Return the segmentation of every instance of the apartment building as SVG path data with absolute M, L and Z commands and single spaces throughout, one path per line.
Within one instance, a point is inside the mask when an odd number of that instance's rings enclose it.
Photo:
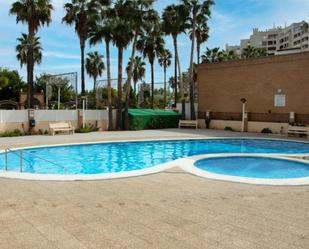
M 309 51 L 309 26 L 307 22 L 303 21 L 298 23 L 294 23 L 284 28 L 280 27 L 276 27 L 262 31 L 255 27 L 252 34 L 249 39 L 243 39 L 240 41 L 240 45 L 232 46 L 226 45 L 226 50 L 228 51 L 232 50 L 236 52 L 241 54 L 243 50 L 250 45 L 251 46 L 259 48 L 265 48 L 268 55 L 275 55 L 295 53 L 300 52 Z

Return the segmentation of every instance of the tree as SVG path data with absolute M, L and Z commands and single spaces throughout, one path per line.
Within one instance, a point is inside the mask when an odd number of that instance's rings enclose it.
M 167 84 L 166 73 L 167 69 L 171 64 L 172 55 L 170 51 L 168 49 L 164 49 L 160 54 L 159 52 L 158 59 L 159 63 L 162 68 L 163 66 L 164 72 L 164 97 L 163 102 L 165 108 L 167 104 Z
M 112 31 L 113 35 L 113 43 L 118 49 L 118 87 L 117 85 L 118 91 L 117 106 L 116 125 L 117 129 L 122 129 L 122 78 L 123 50 L 129 45 L 131 41 L 133 36 L 133 32 L 128 24 L 127 18 L 129 9 L 126 3 L 126 0 L 117 0 L 114 7 Z
M 145 75 L 146 69 L 145 70 L 145 65 L 146 65 L 142 58 L 138 56 L 137 55 L 134 59 L 133 65 L 132 76 L 134 85 L 133 90 L 134 96 L 136 96 L 136 86 L 138 81 L 143 79 Z M 129 61 L 126 69 L 127 73 L 129 73 L 130 61 Z
M 61 86 L 61 94 L 60 98 L 62 103 L 66 103 L 71 101 L 74 99 L 75 93 L 74 89 L 69 83 L 68 79 L 63 78 L 54 76 L 49 74 L 43 73 L 36 77 L 34 84 L 34 89 L 38 92 L 39 92 L 43 91 L 46 97 L 47 93 L 49 95 L 47 96 L 50 100 L 55 101 L 58 99 L 58 87 Z M 48 92 L 46 92 L 47 85 L 48 83 Z
M 6 68 L 0 68 L 0 100 L 12 100 L 17 102 L 19 98 L 20 91 L 22 91 L 25 87 L 26 86 L 19 74 L 18 71 L 14 70 L 4 69 Z
M 93 92 L 94 98 L 94 102 L 97 107 L 96 94 L 96 87 L 97 89 L 96 83 L 97 79 L 99 76 L 101 77 L 103 73 L 103 70 L 105 70 L 105 66 L 103 61 L 103 57 L 104 56 L 100 55 L 97 51 L 93 53 L 88 53 L 88 56 L 86 60 L 86 68 L 88 75 L 94 79 Z
M 29 60 L 28 55 L 29 57 L 29 45 L 30 39 L 28 35 L 23 33 L 22 32 L 22 36 L 16 40 L 20 43 L 16 46 L 16 50 L 17 54 L 16 56 L 19 62 L 21 67 L 28 64 Z M 34 37 L 32 43 L 32 54 L 33 58 L 32 60 L 34 64 L 41 64 L 42 58 L 42 49 L 39 37 Z
M 242 56 L 244 58 L 254 58 L 256 55 L 256 51 L 255 47 L 248 45 L 247 47 L 243 49 Z
M 196 25 L 198 21 L 201 23 L 207 24 L 207 21 L 210 16 L 210 7 L 213 3 L 213 1 L 211 0 L 204 1 L 201 4 L 199 0 L 182 0 L 185 7 L 188 8 L 189 12 L 188 24 L 188 28 L 191 33 L 191 51 L 189 68 L 190 88 L 190 105 L 191 119 L 194 120 L 196 119 L 194 104 L 195 104 L 194 93 L 194 87 L 195 83 L 194 78 L 194 52 L 196 36 Z
M 89 34 L 89 41 L 91 46 L 96 44 L 105 42 L 106 54 L 107 76 L 107 94 L 108 104 L 107 102 L 108 108 L 108 117 L 109 122 L 108 129 L 111 130 L 113 129 L 113 98 L 111 81 L 110 58 L 110 43 L 113 38 L 113 19 L 112 21 L 113 11 L 109 6 L 104 5 L 100 7 L 101 13 L 98 15 L 96 20 L 91 27 L 91 30 Z
M 201 45 L 207 41 L 209 37 L 209 29 L 207 23 L 201 23 L 198 21 L 197 20 L 197 25 L 195 35 L 196 33 L 196 38 L 197 56 L 197 63 L 199 66 L 201 57 L 200 53 L 201 49 Z
M 183 5 L 177 5 L 173 4 L 166 7 L 163 12 L 162 17 L 162 28 L 166 35 L 171 35 L 173 40 L 174 50 L 174 54 L 175 63 L 174 67 L 175 72 L 174 79 L 177 80 L 177 66 L 179 72 L 180 78 L 180 89 L 182 104 L 182 112 L 183 118 L 185 115 L 185 105 L 184 92 L 181 72 L 180 71 L 180 67 L 178 53 L 177 41 L 178 35 L 186 31 L 187 25 L 186 21 L 188 14 L 188 9 Z M 177 84 L 175 81 L 175 106 L 177 102 Z
M 109 5 L 110 1 L 108 0 L 102 0 L 98 1 L 92 0 L 71 0 L 71 3 L 67 3 L 64 5 L 65 11 L 65 15 L 62 20 L 62 21 L 68 25 L 75 25 L 75 30 L 78 36 L 80 44 L 81 56 L 81 93 L 83 97 L 85 94 L 85 48 L 86 42 L 89 37 L 90 30 L 92 25 L 97 19 L 99 14 L 98 11 L 101 5 Z
M 223 61 L 225 61 L 238 60 L 239 58 L 239 56 L 235 53 L 236 52 L 232 50 L 228 51 L 222 50 L 223 56 Z
M 35 37 L 40 27 L 45 25 L 49 25 L 51 21 L 51 11 L 54 10 L 50 0 L 18 0 L 11 5 L 10 14 L 16 15 L 16 22 L 18 23 L 20 22 L 28 25 L 28 33 L 27 35 L 28 39 L 27 59 L 27 72 L 28 94 L 28 106 L 32 109 L 34 106 L 33 90 L 34 68 L 35 61 L 34 60 L 34 53 Z
M 224 53 L 221 51 L 219 47 L 211 49 L 207 48 L 203 56 L 202 54 L 202 63 L 214 63 L 224 61 Z
M 247 47 L 243 49 L 242 56 L 242 57 L 246 59 L 251 58 L 256 58 L 260 57 L 267 56 L 267 52 L 265 48 L 257 48 L 250 45 L 247 46 Z
M 159 16 L 157 16 L 157 22 L 153 22 L 152 25 L 148 25 L 145 29 L 145 34 L 141 36 L 137 43 L 137 48 L 143 55 L 145 59 L 147 57 L 151 66 L 151 107 L 153 110 L 154 106 L 154 62 L 156 57 L 161 53 L 162 53 L 164 48 L 165 42 L 163 37 L 163 33 L 161 31 L 159 20 Z
M 154 0 L 137 0 L 133 1 L 126 1 L 126 9 L 127 11 L 125 16 L 129 25 L 128 25 L 131 30 L 133 34 L 132 53 L 131 51 L 130 62 L 127 74 L 128 74 L 128 78 L 127 82 L 131 82 L 132 75 L 133 71 L 133 62 L 135 54 L 137 47 L 138 37 L 145 32 L 144 27 L 150 25 L 154 22 L 157 22 L 158 16 L 157 12 L 153 10 L 153 7 L 152 7 Z M 130 92 L 131 88 L 130 84 L 127 84 L 126 90 L 125 113 L 125 129 L 129 129 L 129 116 L 128 112 L 130 99 Z
M 9 83 L 9 79 L 8 78 L 4 76 L 0 76 L 0 90 L 1 90 L 6 87 Z
M 208 48 L 207 47 L 204 55 L 202 55 L 202 63 L 214 63 L 226 61 L 237 60 L 241 58 L 232 50 L 228 51 L 222 50 L 221 51 L 219 47 L 211 49 Z

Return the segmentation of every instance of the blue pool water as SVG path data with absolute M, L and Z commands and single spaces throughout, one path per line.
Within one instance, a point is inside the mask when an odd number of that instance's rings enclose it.
M 248 139 L 206 139 L 203 140 L 154 141 L 107 143 L 98 144 L 78 145 L 38 148 L 25 150 L 23 154 L 24 158 L 23 167 L 23 172 L 46 174 L 93 174 L 119 172 L 137 170 L 151 167 L 177 159 L 195 155 L 218 153 L 276 153 L 288 154 L 309 153 L 309 143 L 302 143 L 286 141 L 272 140 Z M 12 152 L 8 154 L 8 171 L 19 171 L 19 156 Z M 0 154 L 0 170 L 4 168 L 4 162 L 5 158 L 4 154 Z M 50 161 L 48 162 L 36 157 L 37 156 Z
M 257 178 L 279 179 L 294 178 L 309 177 L 309 164 L 294 161 L 278 159 L 271 158 L 255 157 L 225 157 L 221 158 L 213 158 L 203 159 L 196 162 L 195 166 L 203 170 L 214 173 L 219 174 L 244 177 Z

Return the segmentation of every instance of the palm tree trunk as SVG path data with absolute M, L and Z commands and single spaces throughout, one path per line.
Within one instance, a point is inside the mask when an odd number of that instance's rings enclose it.
M 27 54 L 28 52 L 27 59 L 27 82 L 28 80 L 27 96 L 28 108 L 33 109 L 34 107 L 34 102 L 33 83 L 34 65 L 34 61 L 33 46 L 35 33 L 30 24 L 28 27 L 29 36 L 28 37 L 29 40 L 28 43 L 28 49 Z
M 200 62 L 200 47 L 201 45 L 199 41 L 197 41 L 197 63 L 199 66 Z
M 131 54 L 129 67 L 127 83 L 126 88 L 126 93 L 125 112 L 125 117 L 124 115 L 125 121 L 125 130 L 128 130 L 129 128 L 129 115 L 128 111 L 129 107 L 130 99 L 131 83 L 132 75 L 134 60 L 134 58 L 136 50 L 136 45 L 138 37 L 138 30 L 136 30 L 135 33 L 133 42 L 132 47 L 132 52 Z
M 193 20 L 192 24 L 193 28 L 192 29 L 192 41 L 191 48 L 190 67 L 190 106 L 191 121 L 196 119 L 195 115 L 195 111 L 194 102 L 195 102 L 194 97 L 194 83 L 195 85 L 194 78 L 194 70 L 193 66 L 194 55 L 195 39 L 195 35 L 196 27 L 195 29 L 196 16 L 194 12 L 193 14 Z
M 133 91 L 134 93 L 134 97 L 136 97 L 136 87 L 137 83 L 138 82 L 134 81 L 134 87 Z
M 182 119 L 184 120 L 186 118 L 185 107 L 186 101 L 185 103 L 184 90 L 184 86 L 183 79 L 182 75 L 181 68 L 179 60 L 179 57 L 177 57 L 178 70 L 179 74 L 180 90 L 181 100 L 182 106 L 181 104 L 182 108 Z
M 154 64 L 152 60 L 151 65 L 151 109 L 154 109 Z
M 94 88 L 93 88 L 94 102 L 95 107 L 97 110 L 97 105 L 96 90 L 96 77 L 94 77 Z
M 85 96 L 85 72 L 84 74 L 85 68 L 84 52 L 85 50 L 85 43 L 82 39 L 80 42 L 81 56 L 81 95 L 84 96 Z
M 178 56 L 177 45 L 177 35 L 173 35 L 174 51 L 175 55 L 174 62 L 175 66 L 174 64 L 174 96 L 175 108 L 177 105 L 177 101 L 178 99 L 177 94 L 178 96 L 177 87 L 177 60 Z
M 167 101 L 167 88 L 166 83 L 167 85 L 166 80 L 166 67 L 164 64 L 164 109 L 166 107 Z
M 106 45 L 106 51 L 107 69 L 107 75 L 108 93 L 108 123 L 108 129 L 109 131 L 113 130 L 113 118 L 112 101 L 112 91 L 111 80 L 110 63 L 110 40 L 106 39 L 105 41 Z
M 122 127 L 122 71 L 123 53 L 123 49 L 124 48 L 120 47 L 118 49 L 118 90 L 117 107 L 117 114 L 116 118 L 117 118 L 116 122 L 117 128 L 118 129 L 120 130 Z

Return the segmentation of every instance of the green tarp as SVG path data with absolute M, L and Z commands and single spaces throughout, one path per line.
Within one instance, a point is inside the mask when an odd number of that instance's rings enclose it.
M 145 109 L 129 109 L 129 113 L 130 127 L 131 130 L 154 129 L 169 128 L 174 128 L 178 127 L 179 120 L 181 115 L 178 112 L 169 110 L 159 110 Z

